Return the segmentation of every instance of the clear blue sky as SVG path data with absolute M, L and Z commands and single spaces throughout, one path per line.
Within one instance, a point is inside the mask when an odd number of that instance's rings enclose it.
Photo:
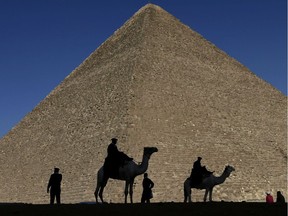
M 0 138 L 13 127 L 56 87 L 65 77 L 87 57 L 116 30 L 140 8 L 150 2 L 158 5 L 175 16 L 187 25 L 243 64 L 258 76 L 265 80 L 287 96 L 287 0 L 156 0 L 152 1 L 136 0 L 0 0 L 0 134 Z

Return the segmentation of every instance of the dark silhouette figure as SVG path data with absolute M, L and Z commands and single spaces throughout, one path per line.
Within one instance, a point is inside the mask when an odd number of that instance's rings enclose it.
M 191 178 L 191 184 L 192 186 L 196 186 L 200 184 L 204 178 L 210 176 L 213 172 L 208 171 L 205 166 L 202 166 L 201 163 L 202 158 L 200 157 L 199 156 L 195 162 L 194 161 L 193 167 L 191 171 L 190 180 Z
M 152 188 L 154 187 L 154 184 L 152 180 L 148 178 L 148 174 L 146 173 L 144 173 L 144 178 L 142 182 L 143 190 L 141 199 L 141 203 L 150 203 L 150 199 L 153 198 Z
M 57 205 L 61 203 L 60 196 L 61 192 L 61 188 L 62 174 L 59 174 L 59 168 L 54 168 L 54 172 L 50 177 L 49 182 L 47 188 L 47 192 L 48 194 L 50 189 L 50 204 L 54 204 L 55 196 L 56 198 Z
M 130 161 L 134 159 L 129 157 L 126 154 L 118 150 L 117 145 L 116 146 L 118 139 L 114 138 L 112 138 L 110 143 L 107 149 L 107 156 L 104 163 L 104 175 L 108 177 L 114 178 L 118 176 L 118 171 L 120 167 L 124 165 L 126 161 Z
M 268 204 L 273 203 L 274 203 L 274 199 L 272 195 L 268 192 L 266 194 L 266 203 L 270 203 Z
M 277 191 L 277 195 L 276 200 L 277 203 L 285 203 L 285 199 L 283 195 L 282 195 L 280 191 Z

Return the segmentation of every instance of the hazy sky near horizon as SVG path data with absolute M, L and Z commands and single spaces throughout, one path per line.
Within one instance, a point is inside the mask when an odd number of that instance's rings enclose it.
M 221 49 L 247 67 L 259 77 L 269 83 L 287 96 L 287 0 L 156 0 L 152 1 L 138 0 L 107 0 L 103 1 L 85 0 L 0 0 L 0 107 L 0 139 L 26 115 L 30 112 L 68 75 L 137 11 L 149 2 L 158 5 L 167 11 Z

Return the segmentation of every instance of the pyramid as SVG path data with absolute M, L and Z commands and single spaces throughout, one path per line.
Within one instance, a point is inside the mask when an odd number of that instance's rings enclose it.
M 194 161 L 201 155 L 203 164 L 216 175 L 220 175 L 227 164 L 232 165 L 236 170 L 223 184 L 215 187 L 213 194 L 213 201 L 264 201 L 265 192 L 269 190 L 274 194 L 280 189 L 287 198 L 287 112 L 287 97 L 258 77 L 243 65 L 228 55 L 160 7 L 149 3 L 138 11 L 67 77 L 8 133 L 0 141 L 0 202 L 49 203 L 49 197 L 46 191 L 48 180 L 55 166 L 59 167 L 63 177 L 61 198 L 63 203 L 74 203 L 94 201 L 97 171 L 102 165 L 107 153 L 107 147 L 112 137 L 117 137 L 119 141 L 118 148 L 139 162 L 142 158 L 144 146 L 156 146 L 159 151 L 151 156 L 148 170 L 149 176 L 155 183 L 153 202 L 183 202 L 183 182 L 189 176 Z M 109 202 L 120 203 L 124 201 L 124 182 L 110 179 L 104 191 L 104 199 Z M 140 202 L 142 187 L 142 175 L 135 178 L 134 193 L 134 202 Z M 202 201 L 205 191 L 193 190 L 192 201 Z

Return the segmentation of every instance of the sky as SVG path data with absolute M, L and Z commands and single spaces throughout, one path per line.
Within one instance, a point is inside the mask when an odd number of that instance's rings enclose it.
M 107 39 L 144 5 L 151 3 L 158 5 L 176 17 L 182 22 L 214 44 L 219 48 L 248 68 L 259 77 L 273 86 L 287 96 L 287 0 L 149 0 L 22 0 L 0 0 L 0 138 L 6 134 L 30 112 L 67 76 Z

